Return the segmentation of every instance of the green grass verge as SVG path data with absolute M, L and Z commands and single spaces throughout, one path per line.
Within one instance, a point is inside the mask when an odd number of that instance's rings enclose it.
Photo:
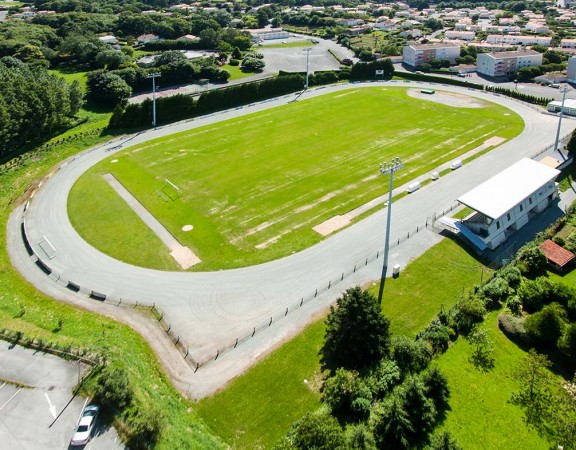
M 213 270 L 237 267 L 269 261 L 309 247 L 323 239 L 311 228 L 334 216 L 343 214 L 383 194 L 386 190 L 377 176 L 377 162 L 399 156 L 407 163 L 408 169 L 399 173 L 396 184 L 402 184 L 478 146 L 493 135 L 511 139 L 524 128 L 521 118 L 500 106 L 488 103 L 486 108 L 455 108 L 409 97 L 403 88 L 366 88 L 335 93 L 155 140 L 119 153 L 95 166 L 83 176 L 92 178 L 92 183 L 77 183 L 70 196 L 71 220 L 78 232 L 90 243 L 99 249 L 115 230 L 94 229 L 92 213 L 76 205 L 92 195 L 100 197 L 104 207 L 112 197 L 101 175 L 110 171 L 182 244 L 192 248 L 202 261 L 192 270 Z M 127 245 L 136 239 L 140 246 L 151 246 L 147 235 L 121 234 L 118 229 L 116 251 L 108 254 L 118 259 L 134 261 L 139 265 L 162 269 L 162 265 L 148 259 L 138 259 L 138 245 Z M 157 193 L 167 177 L 182 190 L 183 194 L 176 202 L 166 202 Z M 181 229 L 186 224 L 194 225 L 194 230 L 185 234 Z M 153 253 L 168 252 L 163 248 L 156 248 Z M 110 164 L 111 158 L 120 160 L 117 164 Z
M 318 44 L 314 44 L 311 40 L 301 40 L 297 41 L 293 41 L 284 43 L 272 44 L 262 44 L 264 45 L 258 47 L 256 50 L 260 49 L 273 48 L 287 48 L 308 47 L 313 46 Z
M 52 74 L 56 75 L 65 79 L 67 83 L 72 84 L 73 81 L 78 81 L 84 90 L 86 89 L 87 78 L 86 77 L 88 71 L 78 70 L 78 68 L 73 66 L 63 66 L 58 67 L 54 69 L 49 69 L 48 72 Z
M 527 427 L 523 421 L 520 408 L 508 403 L 511 394 L 519 389 L 518 383 L 514 381 L 512 375 L 527 354 L 512 342 L 497 328 L 497 311 L 488 315 L 483 326 L 493 344 L 495 363 L 494 369 L 486 373 L 476 369 L 468 360 L 472 354 L 472 348 L 466 340 L 461 338 L 443 355 L 436 360 L 438 366 L 447 377 L 451 391 L 450 407 L 443 428 L 447 429 L 457 439 L 460 446 L 465 449 L 550 449 L 550 444 L 540 437 L 537 432 Z
M 318 352 L 322 345 L 324 334 L 324 324 L 322 320 L 310 326 L 296 338 L 283 346 L 217 394 L 200 402 L 198 406 L 198 413 L 228 444 L 237 449 L 269 448 L 287 432 L 294 421 L 319 404 L 320 366 Z M 445 239 L 410 264 L 397 279 L 388 279 L 383 302 L 383 311 L 391 320 L 393 334 L 405 334 L 413 337 L 430 323 L 440 310 L 442 304 L 447 310 L 456 302 L 464 286 L 467 290 L 480 281 L 480 270 L 490 272 L 453 241 Z M 374 285 L 370 290 L 377 294 L 378 286 Z M 310 381 L 306 386 L 304 379 Z
M 106 318 L 57 302 L 35 290 L 12 267 L 4 244 L 0 249 L 0 321 L 2 328 L 22 332 L 27 336 L 62 345 L 77 346 L 106 356 L 109 362 L 123 366 L 130 375 L 130 381 L 135 389 L 137 398 L 145 404 L 155 405 L 163 413 L 165 430 L 155 448 L 162 449 L 188 448 L 201 449 L 225 447 L 221 441 L 209 432 L 207 428 L 194 412 L 193 404 L 183 399 L 167 380 L 157 360 L 141 337 L 128 327 Z M 108 140 L 109 136 L 74 141 L 43 152 L 29 152 L 17 167 L 0 175 L 0 237 L 1 241 L 6 242 L 6 229 L 8 214 L 13 205 L 31 183 L 66 158 L 87 147 Z M 58 319 L 62 319 L 62 330 L 54 332 Z M 81 126 L 72 132 L 79 133 L 85 130 Z
M 230 77 L 228 81 L 232 81 L 249 77 L 255 75 L 254 73 L 250 73 L 244 72 L 240 69 L 240 66 L 232 66 L 228 64 L 225 65 L 221 67 L 230 73 Z

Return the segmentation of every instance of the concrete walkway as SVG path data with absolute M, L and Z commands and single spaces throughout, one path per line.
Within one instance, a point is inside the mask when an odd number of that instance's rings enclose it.
M 111 173 L 107 173 L 102 176 L 127 204 L 170 250 L 170 254 L 183 269 L 187 269 L 202 261 L 187 247 L 182 246 L 158 220 L 151 214 L 146 209 Z

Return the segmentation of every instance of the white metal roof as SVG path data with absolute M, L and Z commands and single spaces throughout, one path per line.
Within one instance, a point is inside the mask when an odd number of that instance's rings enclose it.
M 540 188 L 556 178 L 560 171 L 530 159 L 524 158 L 480 185 L 458 198 L 459 202 L 493 219 L 497 219 L 501 217 Z

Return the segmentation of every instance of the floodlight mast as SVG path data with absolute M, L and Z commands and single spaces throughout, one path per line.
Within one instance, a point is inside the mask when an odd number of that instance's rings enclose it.
M 563 119 L 564 106 L 566 95 L 570 90 L 566 85 L 561 91 L 563 94 L 561 108 L 559 116 L 559 120 L 558 125 L 555 142 L 554 149 L 556 151 L 557 151 L 563 156 L 559 148 L 559 139 L 561 127 L 562 117 Z
M 382 301 L 382 300 L 388 264 L 389 243 L 391 222 L 392 195 L 393 187 L 393 176 L 395 172 L 403 168 L 406 165 L 401 161 L 399 157 L 395 157 L 391 162 L 380 164 L 380 173 L 384 175 L 389 174 L 390 176 L 387 209 L 387 216 L 386 235 L 383 260 L 383 266 L 378 298 L 379 305 Z
M 146 78 L 151 78 L 152 80 L 153 92 L 152 100 L 153 99 L 152 111 L 153 115 L 152 121 L 152 125 L 155 129 L 156 125 L 156 94 L 155 96 L 156 89 L 155 80 L 156 78 L 161 76 L 161 74 L 159 73 L 151 73 L 146 76 Z
M 309 59 L 311 48 L 307 48 L 302 51 L 305 51 L 307 53 L 306 62 L 306 73 L 305 90 L 307 90 L 309 85 Z

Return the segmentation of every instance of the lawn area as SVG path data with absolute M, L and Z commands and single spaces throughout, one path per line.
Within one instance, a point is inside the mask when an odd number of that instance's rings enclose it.
M 461 338 L 443 355 L 437 359 L 438 366 L 447 377 L 451 391 L 450 407 L 443 428 L 447 429 L 457 439 L 460 446 L 465 449 L 550 449 L 550 445 L 533 430 L 528 428 L 523 422 L 520 408 L 508 403 L 512 392 L 517 391 L 520 386 L 511 378 L 514 371 L 525 357 L 526 353 L 509 340 L 497 327 L 497 311 L 489 314 L 483 325 L 494 345 L 495 368 L 487 373 L 477 370 L 468 360 L 472 353 L 472 348 L 468 342 Z
M 320 367 L 318 352 L 322 345 L 324 334 L 324 324 L 321 320 L 308 328 L 296 338 L 287 343 L 216 395 L 199 402 L 197 409 L 199 414 L 226 443 L 237 449 L 269 448 L 288 431 L 292 423 L 319 405 L 318 378 Z M 383 312 L 391 319 L 393 335 L 404 334 L 413 337 L 429 324 L 443 306 L 448 309 L 456 302 L 463 289 L 469 290 L 480 279 L 480 270 L 489 271 L 452 240 L 446 238 L 408 266 L 396 280 L 388 279 L 384 296 Z M 378 286 L 370 288 L 377 295 Z M 303 379 L 309 380 L 309 384 L 304 384 Z M 432 296 L 430 286 L 434 287 Z
M 57 68 L 48 70 L 49 73 L 59 76 L 63 78 L 70 84 L 74 81 L 78 80 L 84 91 L 86 88 L 86 81 L 87 83 L 86 75 L 89 71 L 83 71 L 73 66 L 60 66 Z
M 244 72 L 240 69 L 240 66 L 232 66 L 228 64 L 225 65 L 221 67 L 221 68 L 229 72 L 230 73 L 230 77 L 228 81 L 231 81 L 249 77 L 255 75 L 254 73 L 250 73 Z
M 266 44 L 261 46 L 262 49 L 271 48 L 290 48 L 305 47 L 309 47 L 315 45 L 317 45 L 310 40 L 297 40 L 299 41 L 294 41 L 282 43 L 272 44 Z
M 224 448 L 223 443 L 211 433 L 196 414 L 191 403 L 183 399 L 168 381 L 155 356 L 141 337 L 130 328 L 112 320 L 56 301 L 40 293 L 28 284 L 12 267 L 4 244 L 0 248 L 0 322 L 3 329 L 22 332 L 26 337 L 39 338 L 47 342 L 78 347 L 105 356 L 108 362 L 121 366 L 128 371 L 130 382 L 145 408 L 153 406 L 162 412 L 165 430 L 155 448 L 160 449 L 188 448 L 193 449 Z M 30 184 L 65 159 L 92 145 L 108 140 L 110 136 L 92 137 L 81 140 L 76 140 L 53 148 L 49 151 L 27 153 L 16 168 L 0 174 L 0 231 L 1 242 L 7 242 L 6 229 L 8 214 L 14 203 Z M 61 331 L 54 331 L 60 319 L 62 324 Z M 81 126 L 71 131 L 79 133 L 85 130 Z
M 69 202 L 72 223 L 81 235 L 96 248 L 102 249 L 105 242 L 117 241 L 115 248 L 106 252 L 117 259 L 129 260 L 138 265 L 164 269 L 163 265 L 147 258 L 138 258 L 142 246 L 156 246 L 151 252 L 159 254 L 168 250 L 148 241 L 149 234 L 124 233 L 112 227 L 93 227 L 93 223 L 118 212 L 128 219 L 129 214 L 110 199 L 116 194 L 107 189 L 102 174 L 110 172 L 183 244 L 193 249 L 202 261 L 192 270 L 213 270 L 245 266 L 272 260 L 309 247 L 323 238 L 311 228 L 334 216 L 343 214 L 383 194 L 385 189 L 377 175 L 378 162 L 398 156 L 410 165 L 410 170 L 400 172 L 397 178 L 398 186 L 478 146 L 493 135 L 511 139 L 524 129 L 521 118 L 498 105 L 487 103 L 485 108 L 455 108 L 410 97 L 404 88 L 366 88 L 334 93 L 155 140 L 116 154 L 89 170 L 72 190 Z M 175 201 L 167 201 L 159 192 L 167 178 L 182 190 L 182 196 Z M 89 210 L 80 206 L 89 197 L 96 207 Z M 191 232 L 183 232 L 182 227 L 189 224 L 195 226 Z M 94 210 L 98 210 L 101 217 L 94 217 Z

